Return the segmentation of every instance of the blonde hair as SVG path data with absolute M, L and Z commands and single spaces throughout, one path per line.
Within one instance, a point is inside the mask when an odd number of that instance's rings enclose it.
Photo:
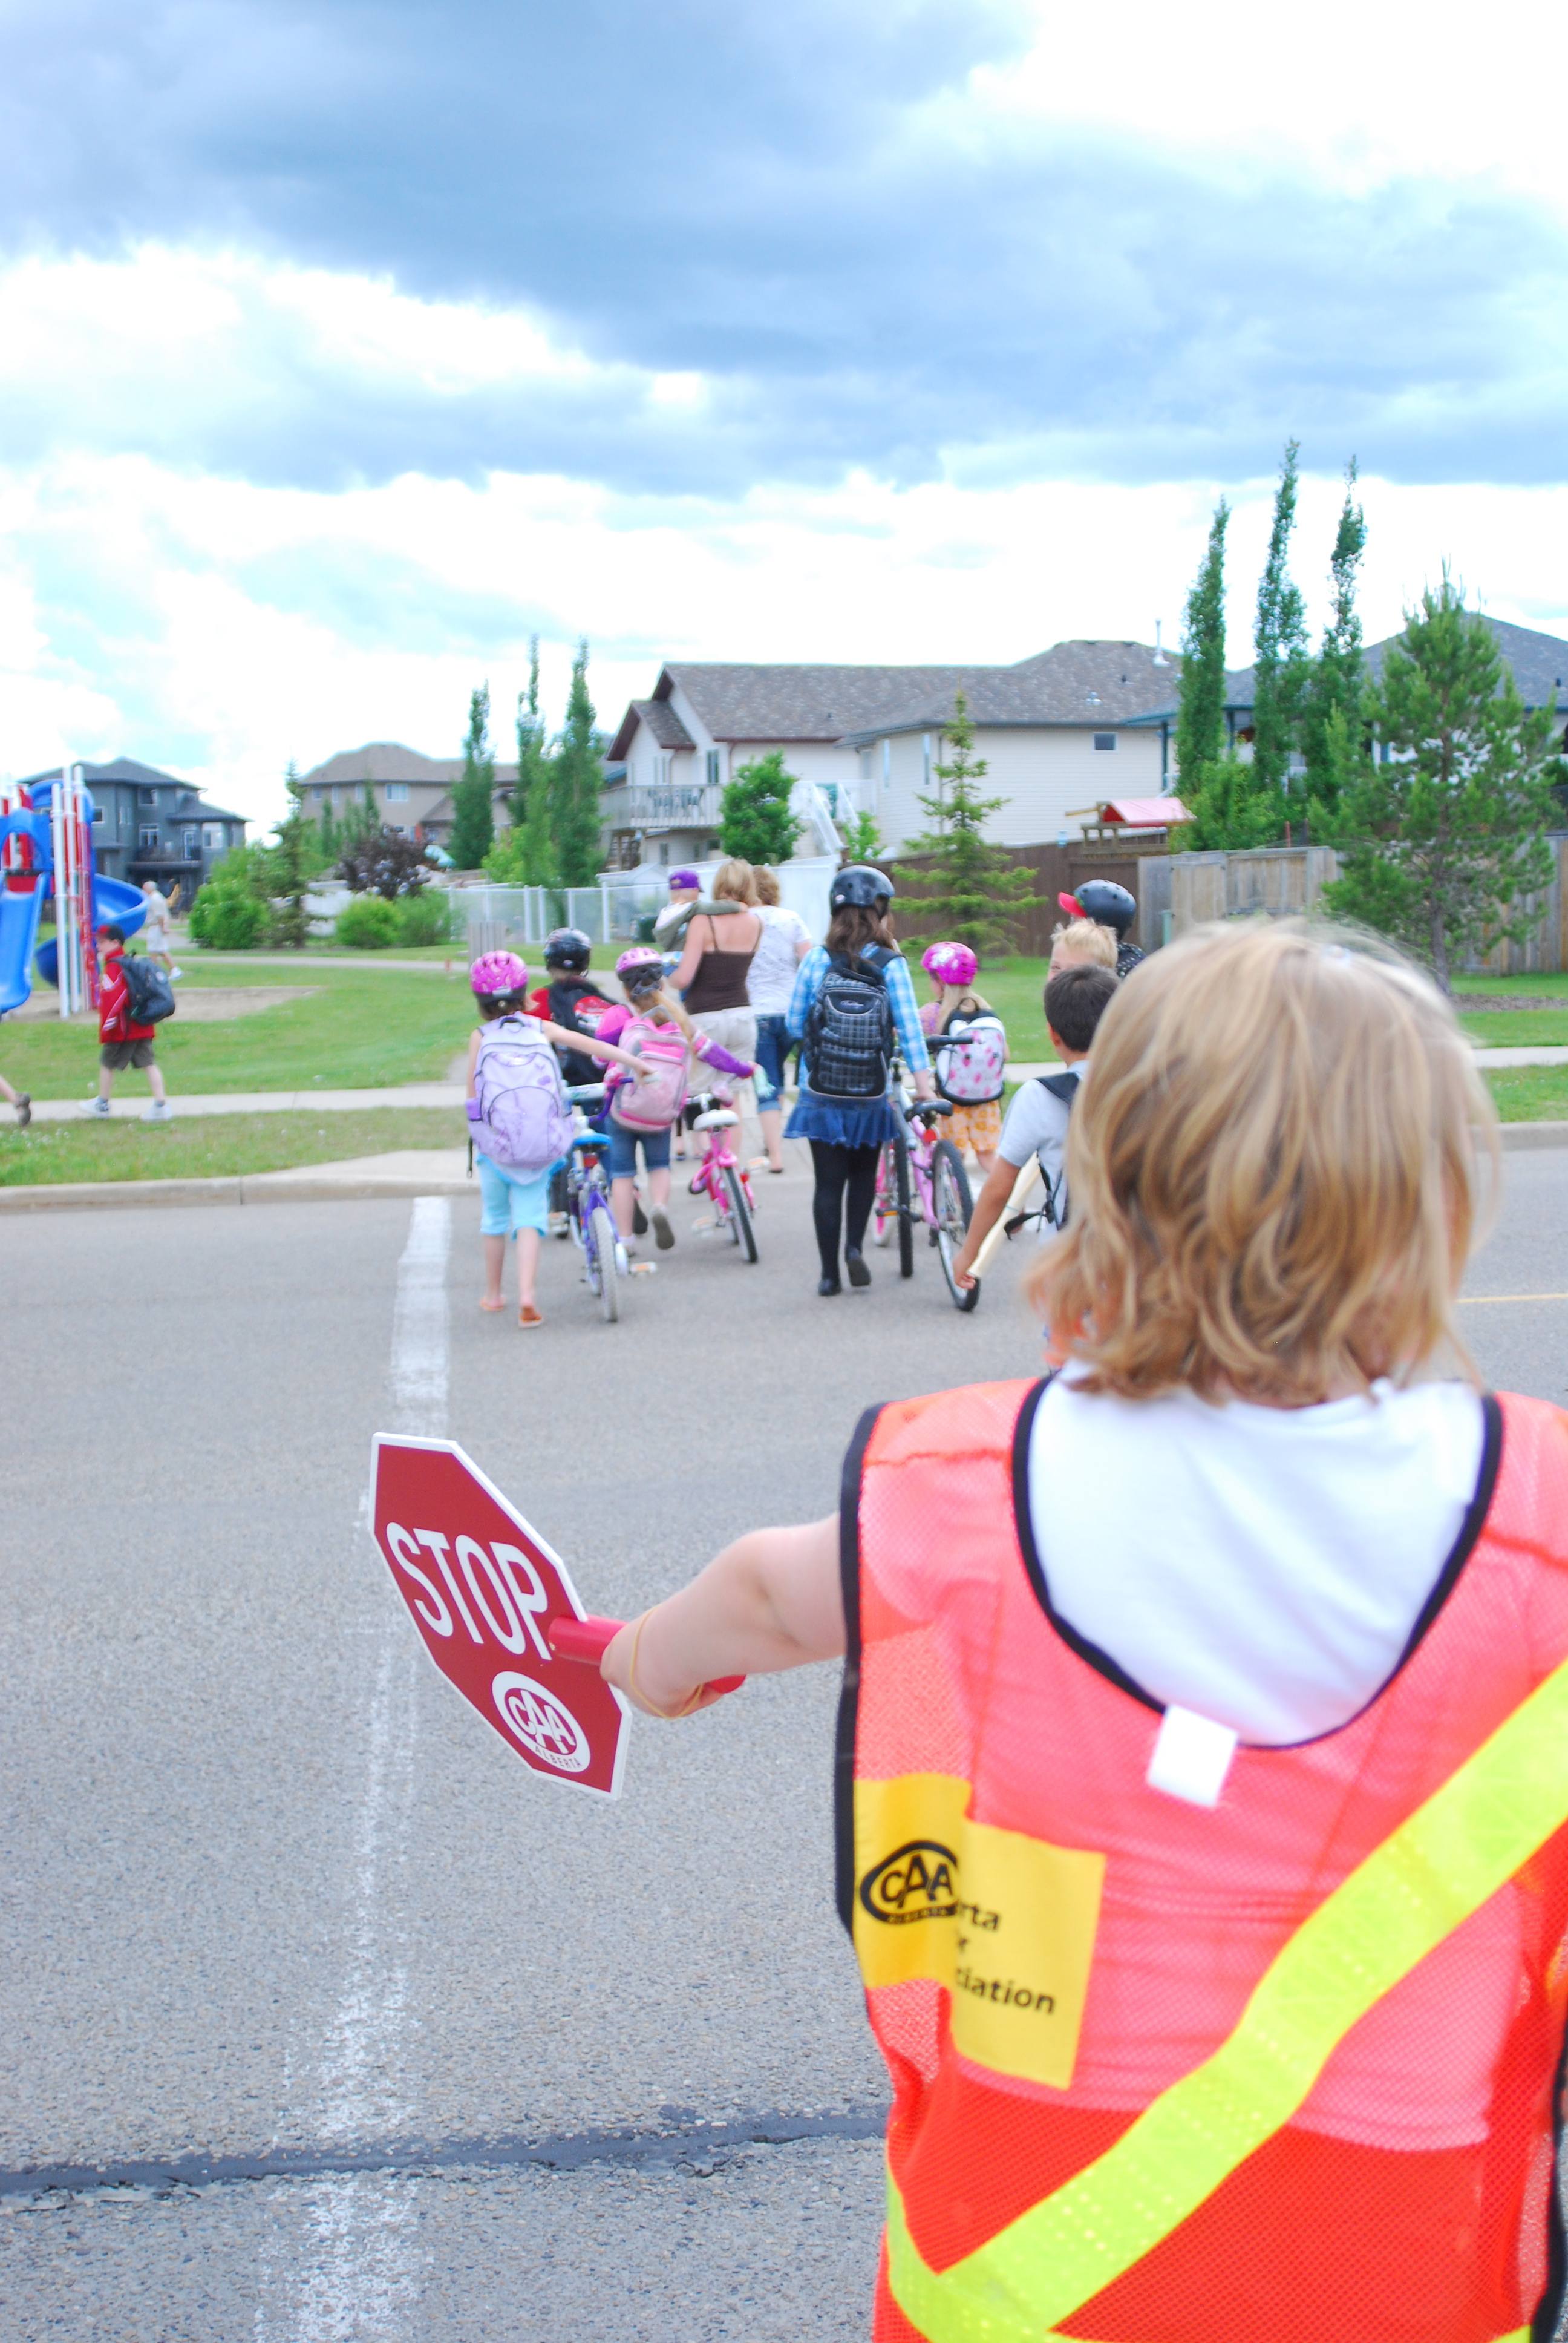
M 1446 1344 L 1470 1368 L 1453 1321 L 1453 1296 L 1477 1224 L 1477 1146 L 1497 1168 L 1493 1107 L 1448 1005 L 1428 980 L 1386 948 L 1352 934 L 1282 922 L 1209 928 L 1152 955 L 1121 986 L 1096 1033 L 1093 1069 L 1068 1127 L 1067 1169 L 1071 1220 L 1030 1281 L 1030 1299 L 1050 1322 L 1058 1347 L 1088 1363 L 1088 1388 L 1142 1398 L 1183 1384 L 1210 1398 L 1237 1393 L 1293 1406 L 1319 1402 L 1332 1387 L 1414 1369 Z
M 1098 922 L 1081 918 L 1057 926 L 1052 935 L 1050 960 L 1051 970 L 1071 964 L 1099 964 L 1116 970 L 1118 955 L 1117 940 L 1113 930 Z
M 730 858 L 721 864 L 712 883 L 711 894 L 714 900 L 731 900 L 749 907 L 754 907 L 758 900 L 754 873 L 749 863 L 739 858 Z
M 651 1017 L 656 1022 L 675 1022 L 689 1042 L 693 1040 L 697 1030 L 690 1016 L 665 977 L 661 977 L 658 990 L 648 989 L 646 993 L 638 991 L 623 982 L 623 989 L 628 994 L 628 1002 L 638 1016 Z
M 769 868 L 753 866 L 752 870 L 756 901 L 764 907 L 778 907 L 780 901 L 779 883 L 776 874 Z

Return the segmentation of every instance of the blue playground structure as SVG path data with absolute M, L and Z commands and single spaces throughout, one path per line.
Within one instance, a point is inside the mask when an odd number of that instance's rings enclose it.
M 62 1014 L 96 1002 L 97 979 L 94 935 L 98 925 L 115 921 L 129 934 L 143 924 L 146 906 L 138 888 L 96 874 L 92 839 L 95 805 L 78 773 L 68 769 L 45 783 L 0 786 L 0 1017 L 22 1006 L 31 995 L 35 972 L 61 990 Z M 37 947 L 40 916 L 47 899 L 55 902 L 56 937 Z M 67 959 L 62 986 L 60 962 L 62 943 Z

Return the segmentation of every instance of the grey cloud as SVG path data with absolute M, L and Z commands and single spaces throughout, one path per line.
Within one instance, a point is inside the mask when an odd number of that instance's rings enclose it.
M 134 235 L 240 242 L 319 265 L 389 272 L 409 291 L 533 306 L 611 370 L 590 384 L 441 397 L 398 380 L 322 380 L 280 324 L 259 327 L 255 362 L 266 396 L 198 403 L 178 419 L 187 461 L 315 486 L 414 469 L 472 477 L 492 468 L 561 471 L 655 495 L 729 496 L 762 477 L 825 484 L 856 463 L 910 481 L 949 464 L 963 477 L 1235 478 L 1270 468 L 1289 430 L 1327 468 L 1354 448 L 1366 469 L 1402 478 L 1561 478 L 1568 456 L 1555 373 L 1568 246 L 1543 216 L 1495 196 L 1409 184 L 1356 201 L 1280 176 L 1236 189 L 1125 143 L 1013 131 L 970 153 L 948 141 L 925 103 L 1018 50 L 1028 27 L 1006 0 L 907 0 L 902 8 L 809 0 L 775 11 L 712 0 L 594 0 L 573 8 L 479 0 L 437 8 L 407 0 L 226 0 L 186 7 L 25 5 L 0 40 L 0 206 L 12 239 L 110 251 Z M 700 368 L 715 388 L 700 416 L 650 410 L 631 368 Z M 129 411 L 101 426 L 141 447 L 176 419 Z M 23 446 L 73 428 L 72 411 L 16 416 Z

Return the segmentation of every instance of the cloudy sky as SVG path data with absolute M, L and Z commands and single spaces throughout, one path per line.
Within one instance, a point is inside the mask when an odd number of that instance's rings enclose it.
M 1096 11 L 1009 0 L 0 0 L 0 772 L 125 752 L 200 777 L 219 799 L 270 819 L 281 769 L 377 737 L 455 752 L 470 683 L 488 678 L 503 728 L 537 629 L 557 716 L 574 637 L 590 638 L 596 700 L 610 723 L 665 657 L 1009 661 L 1069 635 L 1175 636 L 1215 492 L 1234 499 L 1231 656 L 1244 661 L 1272 470 L 1293 432 L 1308 474 L 1295 567 L 1317 612 L 1344 458 L 1359 458 L 1371 531 L 1364 609 L 1375 636 L 1445 560 L 1493 613 L 1568 635 L 1568 156 L 1557 118 L 1568 55 L 1564 15 L 1536 12 L 1526 42 L 1480 39 L 1469 13 L 1325 0 L 1306 17 L 1225 0 Z

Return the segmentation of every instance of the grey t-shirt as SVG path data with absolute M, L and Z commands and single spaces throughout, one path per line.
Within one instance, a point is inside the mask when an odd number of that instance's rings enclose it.
M 1023 1083 L 1013 1097 L 1007 1112 L 999 1151 L 1003 1160 L 1020 1169 L 1033 1154 L 1039 1157 L 1059 1224 L 1065 1217 L 1064 1156 L 1070 1114 L 1069 1105 L 1048 1090 L 1037 1077 Z M 1081 1081 L 1087 1071 L 1087 1061 L 1082 1061 L 1060 1071 Z

